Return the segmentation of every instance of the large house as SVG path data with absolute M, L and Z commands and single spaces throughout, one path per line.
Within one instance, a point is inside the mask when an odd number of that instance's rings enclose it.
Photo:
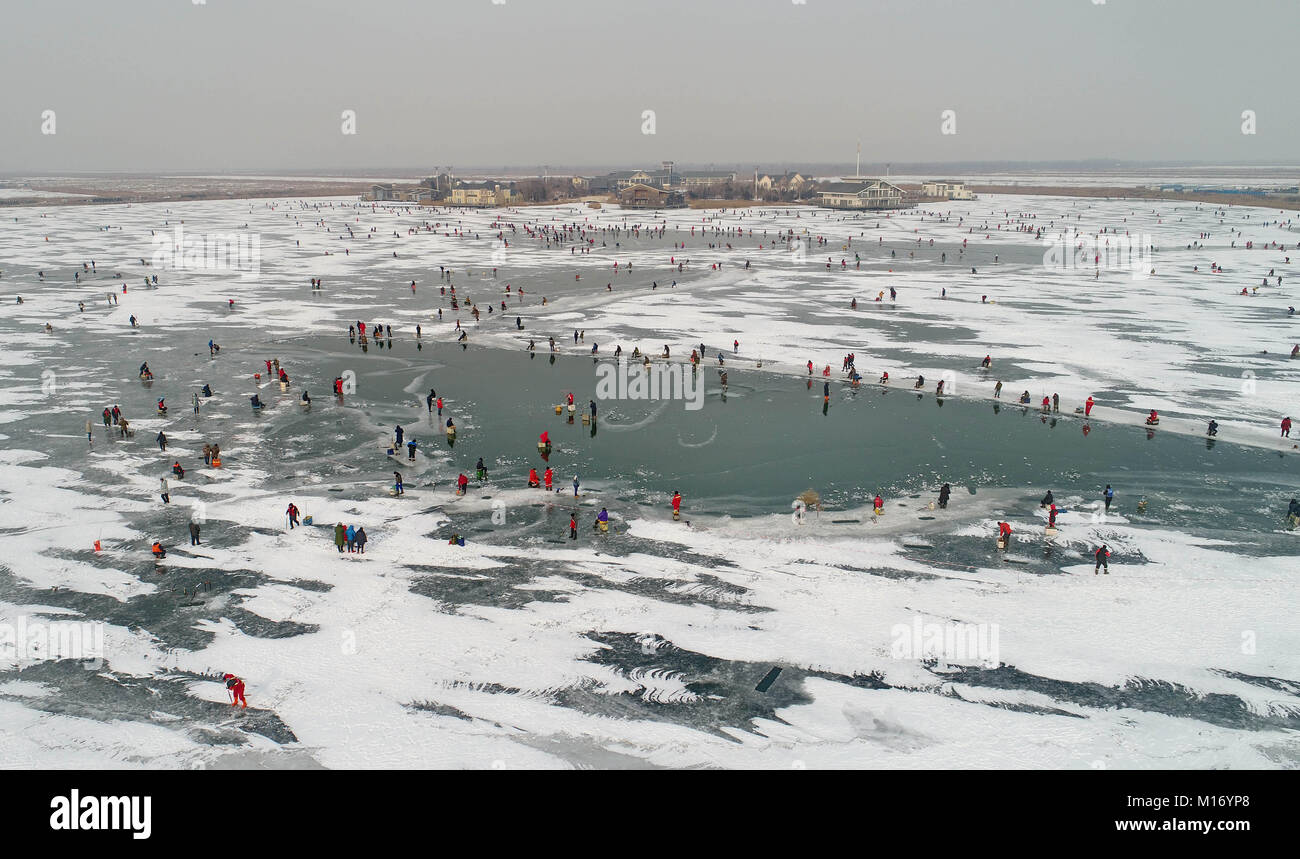
M 449 203 L 453 206 L 480 207 L 492 207 L 518 204 L 523 197 L 516 189 L 514 183 L 501 184 L 496 182 L 486 181 L 482 182 L 460 182 L 451 191 Z
M 590 180 L 590 190 L 594 193 L 610 193 L 617 194 L 630 186 L 639 184 L 661 189 L 690 189 L 703 188 L 735 181 L 737 173 L 733 172 L 689 171 L 674 170 L 671 162 L 665 162 L 663 168 L 658 170 L 642 170 L 618 171 Z
M 899 187 L 880 179 L 852 177 L 844 181 L 829 183 L 819 189 L 820 205 L 831 208 L 872 210 L 904 208 L 903 191 Z
M 686 206 L 685 195 L 679 190 L 667 190 L 644 184 L 638 183 L 623 188 L 618 195 L 620 204 L 627 208 L 678 208 Z
M 671 174 L 671 179 L 674 187 L 691 188 L 706 187 L 735 181 L 737 174 L 733 172 L 687 171 L 679 171 Z
M 934 198 L 942 198 L 956 200 L 975 200 L 974 194 L 968 189 L 963 181 L 951 180 L 932 180 L 922 183 L 922 192 L 924 196 Z
M 632 171 L 616 171 L 591 180 L 589 184 L 590 190 L 594 192 L 617 194 L 631 185 L 642 184 L 658 188 L 664 184 L 660 177 L 667 175 L 661 171 L 630 170 Z
M 363 195 L 363 199 L 374 201 L 386 201 L 427 203 L 436 200 L 437 196 L 434 190 L 423 185 L 415 186 L 396 186 L 392 184 L 384 183 L 382 184 L 373 184 L 368 194 Z
M 760 177 L 759 182 L 760 190 L 767 191 L 771 190 L 784 191 L 788 190 L 798 192 L 808 181 L 798 172 L 787 172 L 780 176 L 771 176 L 765 175 Z

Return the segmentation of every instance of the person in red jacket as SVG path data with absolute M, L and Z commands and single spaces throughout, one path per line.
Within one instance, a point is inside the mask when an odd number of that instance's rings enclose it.
M 883 509 L 883 500 L 881 496 L 877 494 L 874 499 L 874 506 L 875 510 L 879 511 Z
M 549 466 L 544 473 L 545 490 L 551 491 L 553 487 L 553 471 Z
M 998 522 L 999 532 L 999 539 L 1003 540 L 1005 545 L 1009 546 L 1009 542 L 1012 531 L 1011 527 L 1008 522 Z
M 465 495 L 467 490 L 468 483 L 468 479 L 465 474 L 461 473 L 457 479 L 458 491 L 458 495 Z
M 1289 437 L 1292 425 L 1292 419 L 1288 416 L 1283 419 L 1280 424 L 1282 437 Z
M 236 706 L 247 707 L 247 702 L 245 696 L 245 684 L 243 680 L 232 674 L 226 673 L 223 677 L 227 689 L 231 696 L 231 705 Z
M 1090 412 L 1094 405 L 1094 400 L 1092 396 L 1089 396 L 1085 403 L 1085 417 L 1090 416 Z
M 549 431 L 545 431 L 539 435 L 539 441 L 541 444 L 549 446 L 551 442 L 549 438 Z
M 571 517 L 569 525 L 570 529 L 570 534 L 569 539 L 573 540 L 577 540 L 577 529 L 576 514 L 571 514 Z
M 680 514 L 681 498 L 680 492 L 675 490 L 671 502 L 674 519 L 678 518 Z
M 540 487 L 540 480 L 535 468 L 531 468 L 528 479 L 528 488 L 536 488 Z

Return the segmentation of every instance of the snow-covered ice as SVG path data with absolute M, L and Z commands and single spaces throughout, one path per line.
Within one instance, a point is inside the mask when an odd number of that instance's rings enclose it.
M 999 196 L 876 217 L 801 207 L 643 212 L 564 206 L 459 212 L 319 199 L 21 208 L 0 221 L 0 536 L 0 624 L 102 623 L 103 660 L 0 658 L 0 767 L 1287 767 L 1300 762 L 1300 636 L 1295 626 L 1297 538 L 1282 517 L 1300 486 L 1294 446 L 1276 428 L 1300 395 L 1291 274 L 1300 228 L 1276 210 L 1090 198 Z M 602 402 L 599 436 L 552 414 L 565 389 L 592 397 L 591 346 L 685 359 L 703 341 L 704 410 Z M 142 266 L 181 222 L 189 236 L 257 235 L 258 273 Z M 1155 272 L 1044 266 L 1049 240 L 1090 241 L 1145 237 Z M 996 629 L 996 654 L 898 652 L 914 625 L 964 635 Z M 538 430 L 551 429 L 557 494 L 524 488 Z M 416 465 L 387 457 L 379 440 L 398 421 L 421 441 Z M 345 329 L 358 321 L 391 323 L 397 339 L 361 353 Z M 363 523 L 371 538 L 364 555 L 335 552 L 333 523 Z M 1063 507 L 1061 536 L 1045 541 L 1038 498 L 1049 484 Z M 848 388 L 838 362 L 850 351 L 868 384 L 888 370 L 892 391 Z M 451 448 L 423 401 L 434 386 L 461 432 Z M 250 709 L 233 713 L 219 675 L 229 670 L 247 681 Z M 482 312 L 478 322 L 440 293 L 439 265 Z M 98 416 L 119 403 L 135 435 L 117 439 Z M 813 486 L 826 505 L 795 520 L 789 499 Z M 1013 521 L 1012 564 L 991 545 L 998 520 Z M 264 375 L 269 359 L 283 361 L 293 385 L 282 395 Z M 157 492 L 173 460 L 186 466 L 164 506 Z M 1109 576 L 1094 575 L 1093 550 L 1104 541 L 1113 552 Z M 283 510 L 291 499 L 314 523 L 287 531 Z M 219 439 L 226 466 L 204 468 L 200 448 Z M 217 392 L 194 417 L 189 398 L 205 381 Z M 590 530 L 600 506 L 615 514 L 608 538 Z M 347 370 L 357 387 L 337 402 L 329 384 Z M 955 487 L 948 510 L 927 509 L 943 481 Z M 668 494 L 681 487 L 685 523 L 667 516 Z M 1121 492 L 1112 514 L 1097 505 L 1105 482 Z M 189 520 L 201 521 L 203 546 L 185 546 Z M 721 350 L 732 380 L 724 394 L 714 368 Z M 478 455 L 491 463 L 488 484 L 472 480 Z M 1039 400 L 1056 393 L 1061 413 L 1039 415 Z M 172 549 L 158 566 L 147 550 L 154 538 Z M 1142 419 L 1154 407 L 1163 421 L 1149 440 Z M 466 498 L 449 491 L 460 471 L 472 478 Z M 456 318 L 470 334 L 464 352 L 452 343 Z M 1098 402 L 1088 422 L 1074 412 L 1090 394 Z M 578 510 L 580 540 L 566 540 L 570 511 Z M 145 388 L 135 371 L 147 359 L 156 378 Z M 1222 427 L 1213 447 L 1203 437 L 1208 418 Z M 578 470 L 585 495 L 574 504 L 569 483 Z M 867 501 L 879 490 L 888 498 L 880 518 Z M 258 415 L 246 403 L 255 391 L 270 404 Z M 407 497 L 386 491 L 400 468 Z M 822 382 L 835 390 L 823 416 Z

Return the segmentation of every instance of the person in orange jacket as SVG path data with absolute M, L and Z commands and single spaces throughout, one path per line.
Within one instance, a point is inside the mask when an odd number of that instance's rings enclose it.
M 679 491 L 674 491 L 671 503 L 675 518 L 679 514 L 682 499 Z
M 547 491 L 551 491 L 553 487 L 553 471 L 549 466 L 545 471 L 544 476 L 545 488 Z
M 231 696 L 231 705 L 247 708 L 247 702 L 245 696 L 245 684 L 243 680 L 232 674 L 226 673 L 223 677 L 227 689 Z
M 536 488 L 540 487 L 540 480 L 535 468 L 531 468 L 528 479 L 528 488 Z

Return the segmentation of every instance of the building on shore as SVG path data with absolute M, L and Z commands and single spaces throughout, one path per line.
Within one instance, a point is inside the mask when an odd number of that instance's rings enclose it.
M 905 202 L 902 189 L 882 179 L 855 176 L 846 178 L 842 181 L 829 183 L 819 187 L 818 194 L 820 205 L 830 208 L 866 210 L 897 209 L 907 208 L 910 204 Z
M 626 188 L 638 184 L 654 187 L 662 187 L 662 182 L 659 178 L 662 174 L 657 171 L 631 170 L 611 172 L 603 176 L 592 178 L 588 184 L 589 190 L 594 193 L 603 193 L 618 194 Z
M 687 205 L 685 195 L 681 190 L 669 190 L 639 183 L 624 187 L 618 194 L 618 198 L 621 205 L 626 208 L 682 208 Z
M 922 184 L 922 195 L 928 198 L 938 198 L 954 200 L 972 200 L 976 197 L 963 181 L 947 179 L 943 180 L 930 180 Z
M 499 182 L 489 181 L 480 182 L 459 182 L 451 190 L 449 204 L 453 206 L 480 207 L 491 207 L 515 205 L 521 202 L 521 196 L 513 182 L 503 184 Z
M 423 204 L 431 204 L 440 199 L 437 191 L 423 184 L 414 186 L 398 186 L 386 183 L 372 185 L 368 193 L 363 194 L 361 199 L 368 201 L 385 202 L 413 202 Z
M 679 171 L 670 175 L 674 184 L 670 187 L 676 187 L 686 190 L 718 186 L 736 181 L 737 176 L 736 172 L 690 171 Z
M 617 171 L 589 180 L 589 190 L 593 193 L 605 193 L 616 194 L 633 185 L 641 185 L 668 190 L 697 191 L 713 187 L 720 187 L 737 180 L 735 171 L 675 171 L 673 162 L 665 161 L 658 170 L 639 170 Z

